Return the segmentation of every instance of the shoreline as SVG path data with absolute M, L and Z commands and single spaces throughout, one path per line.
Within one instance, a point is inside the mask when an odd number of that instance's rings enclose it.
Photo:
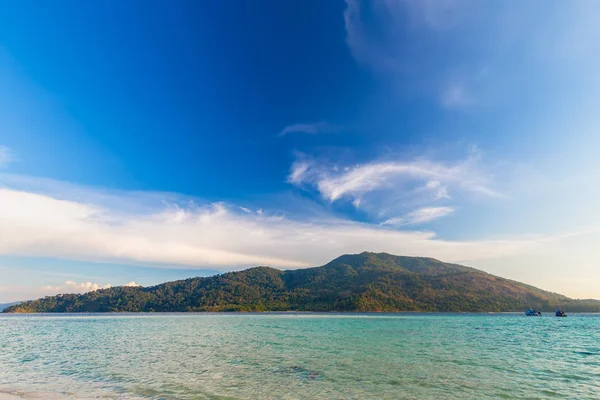
M 331 316 L 397 316 L 418 315 L 441 316 L 463 316 L 467 315 L 476 316 L 500 316 L 504 315 L 525 316 L 525 312 L 519 311 L 493 312 L 480 311 L 482 312 L 460 311 L 387 311 L 383 312 L 371 311 L 254 311 L 250 312 L 240 311 L 225 311 L 173 312 L 167 312 L 58 312 L 36 313 L 6 313 L 0 312 L 0 317 L 37 316 L 87 316 L 89 317 L 98 316 L 165 316 L 169 315 L 176 316 L 191 316 L 214 315 L 230 316 L 259 315 L 304 316 L 308 315 Z M 569 315 L 600 315 L 600 312 L 569 312 Z M 542 313 L 542 317 L 555 317 L 553 312 Z
M 9 391 L 1 391 L 0 389 L 0 400 L 11 400 L 22 399 L 25 398 L 18 395 L 14 393 L 16 393 L 17 392 Z

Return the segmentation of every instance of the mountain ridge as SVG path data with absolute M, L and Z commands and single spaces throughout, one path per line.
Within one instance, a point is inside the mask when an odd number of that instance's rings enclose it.
M 360 311 L 365 312 L 426 311 L 500 312 L 505 311 L 519 311 L 531 307 L 549 310 L 559 307 L 573 311 L 600 312 L 600 300 L 575 300 L 563 295 L 543 290 L 523 283 L 500 277 L 470 267 L 440 261 L 432 258 L 399 256 L 383 253 L 364 252 L 359 254 L 345 254 L 320 267 L 291 270 L 282 270 L 262 266 L 211 276 L 168 282 L 148 287 L 116 287 L 83 294 L 64 294 L 22 303 L 8 308 L 3 312 L 177 312 L 204 311 Z

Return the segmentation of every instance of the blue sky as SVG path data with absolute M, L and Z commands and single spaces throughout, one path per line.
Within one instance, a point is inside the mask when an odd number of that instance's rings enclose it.
M 600 270 L 595 245 L 600 237 L 600 215 L 596 205 L 600 189 L 599 160 L 600 30 L 594 17 L 600 10 L 598 2 L 532 1 L 517 5 L 505 2 L 404 0 L 372 2 L 350 0 L 290 2 L 258 1 L 148 3 L 144 2 L 49 2 L 31 7 L 22 2 L 3 2 L 0 15 L 0 302 L 134 282 L 144 285 L 258 265 L 293 268 L 321 265 L 340 254 L 367 250 L 426 256 L 457 262 L 576 297 L 599 297 Z

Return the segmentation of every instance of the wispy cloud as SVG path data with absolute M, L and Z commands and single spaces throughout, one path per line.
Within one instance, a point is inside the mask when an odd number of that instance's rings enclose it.
M 366 26 L 363 21 L 363 16 L 364 8 L 368 8 L 369 4 L 365 4 L 359 0 L 346 0 L 347 7 L 344 13 L 344 18 L 346 33 L 346 42 L 352 55 L 358 63 L 364 65 L 377 71 L 388 71 L 397 68 L 397 60 L 385 51 L 385 45 L 372 39 Z M 383 2 L 383 7 L 386 7 L 385 2 Z M 374 7 L 377 7 L 374 2 Z
M 18 190 L 3 187 L 0 191 L 0 255 L 43 257 L 99 262 L 115 262 L 141 264 L 158 268 L 185 267 L 196 269 L 231 270 L 258 265 L 297 268 L 320 265 L 344 253 L 357 253 L 365 250 L 415 256 L 428 256 L 452 262 L 466 262 L 473 266 L 493 266 L 496 272 L 516 279 L 525 275 L 518 271 L 504 274 L 501 260 L 513 259 L 524 260 L 526 255 L 537 264 L 544 259 L 544 265 L 553 265 L 553 276 L 561 276 L 564 264 L 558 265 L 544 255 L 559 248 L 566 254 L 573 254 L 573 249 L 580 249 L 583 237 L 590 250 L 597 241 L 598 229 L 576 232 L 570 235 L 511 237 L 489 240 L 440 240 L 434 232 L 406 230 L 412 224 L 424 223 L 452 213 L 455 207 L 445 205 L 421 207 L 385 220 L 385 224 L 355 222 L 329 214 L 305 215 L 298 219 L 292 214 L 275 216 L 265 208 L 262 214 L 247 213 L 235 205 L 223 203 L 201 204 L 185 201 L 185 206 L 172 204 L 174 194 L 164 195 L 170 201 L 149 209 L 143 192 L 113 194 L 117 199 L 110 199 L 110 192 L 83 187 L 78 191 L 72 185 L 67 193 L 53 192 L 45 180 L 45 195 L 24 189 Z M 44 289 L 40 287 L 0 286 L 2 300 L 22 300 L 60 292 L 93 290 L 108 285 L 84 279 Z M 422 187 L 438 190 L 443 184 L 428 180 Z M 595 259 L 589 257 L 580 261 L 592 272 Z M 119 197 L 127 199 L 128 206 L 120 209 Z M 365 193 L 361 204 L 372 200 Z M 145 206 L 137 208 L 133 206 L 136 200 Z M 85 203 L 78 199 L 94 199 Z M 161 195 L 153 192 L 152 199 Z M 565 241 L 571 241 L 565 248 Z
M 306 124 L 295 124 L 287 126 L 276 136 L 284 136 L 293 133 L 315 134 L 328 133 L 336 133 L 340 131 L 341 127 L 334 125 L 332 125 L 324 121 L 319 122 Z
M 302 184 L 307 178 L 307 174 L 311 166 L 312 162 L 308 160 L 296 160 L 292 165 L 290 173 L 287 180 L 289 183 L 296 184 Z
M 475 151 L 464 160 L 453 163 L 444 163 L 422 158 L 416 158 L 405 160 L 376 160 L 358 165 L 345 167 L 340 169 L 337 163 L 320 162 L 316 160 L 310 160 L 305 157 L 293 163 L 287 181 L 299 186 L 309 185 L 317 189 L 324 198 L 332 202 L 348 197 L 352 199 L 359 199 L 370 193 L 381 191 L 411 193 L 425 189 L 433 194 L 434 199 L 450 199 L 449 189 L 483 195 L 490 197 L 502 197 L 503 195 L 491 188 L 490 177 L 479 164 L 479 153 Z
M 434 196 L 434 200 L 449 199 L 451 198 L 448 192 L 448 187 L 441 184 L 442 183 L 438 180 L 430 180 L 432 181 L 428 181 L 425 185 L 426 190 L 430 190 L 435 193 Z
M 474 104 L 476 100 L 471 88 L 476 82 L 477 73 L 488 60 L 489 49 L 481 52 L 483 60 L 465 70 L 465 60 L 456 60 L 462 55 L 461 48 L 463 41 L 449 39 L 467 21 L 474 16 L 481 17 L 478 4 L 472 1 L 444 0 L 440 1 L 420 0 L 406 0 L 371 2 L 359 0 L 346 0 L 347 6 L 344 15 L 347 45 L 352 55 L 358 63 L 394 81 L 400 81 L 403 93 L 411 92 L 429 94 L 445 108 L 462 108 Z M 424 46 L 433 50 L 423 53 Z M 434 50 L 443 46 L 444 52 Z M 439 58 L 436 53 L 444 54 L 443 58 Z M 477 37 L 478 44 L 482 39 Z
M 0 167 L 5 166 L 13 162 L 16 158 L 13 151 L 7 147 L 3 146 L 0 145 Z
M 401 226 L 423 223 L 432 221 L 439 218 L 449 215 L 455 211 L 452 207 L 424 207 L 411 212 L 399 217 L 391 218 L 381 223 L 382 225 Z
M 600 4 L 596 1 L 560 2 L 549 8 L 543 1 L 527 2 L 516 8 L 507 3 L 491 3 L 469 0 L 391 0 L 372 2 L 361 0 L 346 0 L 347 6 L 344 15 L 347 46 L 357 63 L 389 78 L 392 84 L 402 88 L 402 94 L 425 95 L 445 108 L 454 109 L 512 100 L 507 91 L 518 93 L 523 91 L 522 83 L 534 74 L 543 75 L 550 86 L 566 78 L 570 81 L 579 76 L 594 75 L 600 64 L 599 49 L 600 29 L 594 17 L 600 10 Z
M 235 206 L 221 203 L 181 206 L 167 205 L 149 212 L 139 213 L 114 208 L 114 202 L 102 197 L 104 204 L 83 203 L 73 199 L 57 198 L 52 195 L 2 188 L 0 194 L 0 254 L 107 262 L 114 261 L 149 264 L 159 267 L 180 266 L 232 269 L 256 265 L 266 265 L 293 268 L 317 265 L 341 254 L 369 250 L 411 255 L 428 255 L 452 261 L 460 259 L 485 257 L 513 252 L 525 244 L 520 242 L 448 242 L 437 240 L 434 233 L 391 230 L 376 224 L 359 223 L 331 216 L 306 217 L 299 221 L 292 216 L 273 216 L 265 210 L 255 213 L 247 213 Z M 81 198 L 101 199 L 93 194 L 79 193 Z
M 346 0 L 346 7 L 344 14 L 347 46 L 357 62 L 377 72 L 392 76 L 397 74 L 426 73 L 430 71 L 419 71 L 420 68 L 433 66 L 440 67 L 445 63 L 438 63 L 438 58 L 428 53 L 429 60 L 423 57 L 422 46 L 426 44 L 435 44 L 435 41 L 442 41 L 450 33 L 470 16 L 477 15 L 478 2 L 467 0 L 388 0 L 373 2 L 362 0 Z M 452 60 L 446 60 L 446 64 Z
M 390 1 L 386 2 L 389 7 L 405 7 L 413 27 L 424 27 L 430 29 L 442 31 L 449 29 L 458 24 L 468 11 L 476 7 L 476 1 L 470 0 L 398 0 L 396 1 Z M 397 13 L 399 10 L 392 10 Z

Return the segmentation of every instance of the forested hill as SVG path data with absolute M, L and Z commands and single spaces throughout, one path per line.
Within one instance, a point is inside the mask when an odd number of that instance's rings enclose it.
M 395 256 L 383 253 L 364 253 L 356 255 L 344 255 L 321 267 L 283 271 L 266 267 L 260 267 L 208 277 L 196 278 L 164 283 L 153 287 L 116 287 L 83 294 L 64 294 L 23 303 L 6 308 L 4 312 L 179 312 L 205 311 L 457 311 L 522 311 L 530 307 L 550 311 L 559 306 L 568 311 L 600 312 L 600 300 L 575 300 L 521 283 L 491 275 L 478 270 L 429 258 Z

